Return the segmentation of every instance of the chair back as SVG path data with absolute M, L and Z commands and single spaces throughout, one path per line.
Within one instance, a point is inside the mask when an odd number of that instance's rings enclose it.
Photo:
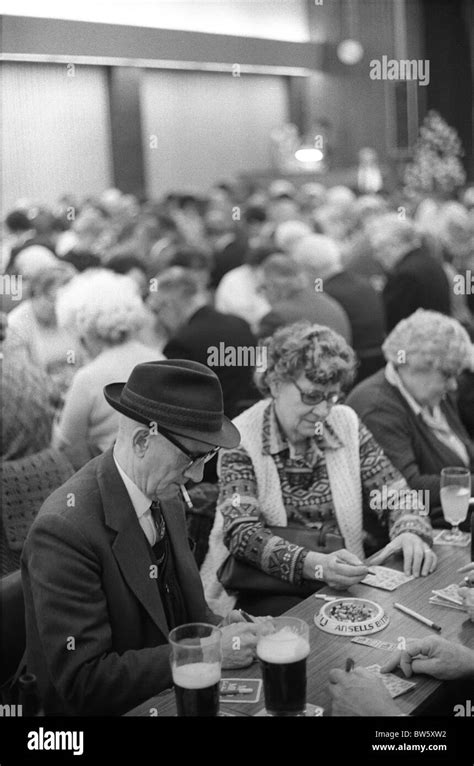
M 19 558 L 28 532 L 42 504 L 51 493 L 60 486 L 74 473 L 74 469 L 65 456 L 60 452 L 50 447 L 39 452 L 17 460 L 4 461 L 1 467 L 2 499 L 2 527 L 0 538 L 0 574 L 3 575 L 19 567 Z
M 20 570 L 17 570 L 0 579 L 0 686 L 14 675 L 25 649 L 26 639 L 24 600 Z

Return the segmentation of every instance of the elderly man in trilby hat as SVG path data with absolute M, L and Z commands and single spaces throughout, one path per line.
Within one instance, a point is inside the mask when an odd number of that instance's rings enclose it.
M 184 481 L 201 481 L 204 464 L 220 447 L 233 448 L 241 441 L 239 431 L 223 414 L 222 392 L 217 376 L 202 364 L 180 360 L 167 360 L 136 365 L 127 382 L 105 386 L 106 401 L 121 414 L 115 447 L 92 460 L 47 499 L 31 527 L 22 556 L 22 575 L 26 607 L 27 669 L 36 675 L 47 713 L 69 715 L 121 714 L 171 685 L 168 634 L 174 626 L 189 622 L 221 623 L 221 617 L 212 613 L 205 602 L 199 574 L 188 542 L 183 501 Z M 244 621 L 237 611 L 222 621 L 223 645 L 223 667 L 242 667 L 253 662 L 258 626 Z

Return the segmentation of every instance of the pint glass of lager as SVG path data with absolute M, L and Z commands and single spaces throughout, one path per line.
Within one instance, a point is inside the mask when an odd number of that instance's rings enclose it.
M 257 645 L 257 655 L 261 663 L 266 710 L 270 715 L 279 716 L 296 716 L 305 714 L 306 704 L 306 660 L 309 653 L 309 625 L 301 619 L 289 617 L 272 618 L 273 631 L 260 636 Z
M 219 709 L 219 685 L 221 674 L 221 663 L 222 657 L 221 644 L 222 632 L 214 626 L 203 623 L 188 623 L 180 626 L 172 630 L 169 635 L 169 640 L 171 647 L 171 666 L 176 698 L 178 716 L 217 716 Z

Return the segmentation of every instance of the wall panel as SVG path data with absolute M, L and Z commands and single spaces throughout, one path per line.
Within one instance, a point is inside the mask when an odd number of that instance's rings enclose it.
M 110 135 L 106 72 L 104 68 L 85 66 L 70 66 L 49 64 L 2 63 L 1 70 L 2 114 L 2 190 L 4 210 L 8 210 L 17 199 L 25 197 L 44 202 L 54 202 L 60 194 L 71 191 L 79 196 L 98 193 L 111 184 Z
M 271 129 L 287 120 L 287 96 L 284 78 L 244 75 L 235 78 L 229 74 L 169 72 L 146 69 L 143 73 L 142 90 L 142 112 L 145 170 L 148 192 L 155 196 L 172 189 L 204 189 L 217 180 L 228 178 L 241 171 L 259 170 L 269 167 L 269 137 Z

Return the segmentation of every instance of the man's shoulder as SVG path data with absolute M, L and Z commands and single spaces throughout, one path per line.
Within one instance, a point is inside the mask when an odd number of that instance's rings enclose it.
M 283 299 L 275 303 L 270 314 L 285 318 L 288 317 L 297 319 L 302 317 L 305 314 L 312 314 L 316 313 L 315 304 L 315 296 L 321 297 L 321 294 L 309 289 L 305 289 L 298 292 L 297 296 Z
M 184 342 L 191 338 L 198 336 L 208 335 L 225 340 L 226 333 L 231 333 L 236 331 L 242 334 L 242 338 L 245 342 L 245 332 L 249 338 L 249 343 L 252 340 L 250 327 L 246 320 L 234 314 L 224 313 L 217 310 L 210 306 L 206 306 L 185 326 L 178 331 L 172 340 L 176 340 L 180 342 Z
M 337 293 L 362 296 L 366 299 L 378 298 L 377 293 L 367 277 L 363 277 L 356 272 L 352 272 L 347 269 L 344 269 L 329 280 L 327 287 L 329 295 L 337 300 Z
M 331 314 L 336 315 L 346 316 L 346 312 L 338 299 L 334 297 L 327 292 L 314 292 L 313 303 L 317 309 L 322 310 Z
M 49 517 L 62 517 L 77 526 L 87 524 L 87 520 L 97 515 L 97 511 L 101 506 L 101 496 L 99 487 L 98 474 L 102 467 L 104 455 L 100 455 L 90 461 L 51 494 L 42 505 L 32 526 L 46 524 Z
M 395 269 L 394 273 L 400 275 L 407 274 L 415 275 L 421 273 L 426 274 L 426 270 L 430 270 L 430 274 L 445 274 L 441 263 L 429 253 L 421 249 L 409 253 L 403 258 Z

